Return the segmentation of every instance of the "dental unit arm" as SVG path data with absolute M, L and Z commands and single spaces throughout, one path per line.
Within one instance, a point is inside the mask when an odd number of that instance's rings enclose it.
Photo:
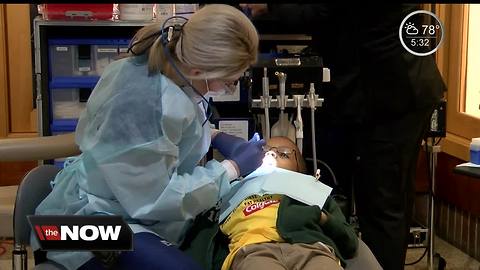
M 312 151 L 313 167 L 313 174 L 318 176 L 317 167 L 318 169 L 317 161 L 315 136 L 315 109 L 322 106 L 325 98 L 320 98 L 318 94 L 315 94 L 315 83 L 310 83 L 310 87 L 306 95 L 294 95 L 292 99 L 284 96 L 282 101 L 281 93 L 275 99 L 270 96 L 267 100 L 265 97 L 266 92 L 263 92 L 263 96 L 257 99 L 253 98 L 251 101 L 251 109 L 265 109 L 265 106 L 282 109 L 282 103 L 284 108 L 297 108 L 297 118 L 295 121 L 295 129 L 296 137 L 301 140 L 296 140 L 297 145 L 302 153 L 303 141 L 303 121 L 299 112 L 303 108 L 311 108 L 311 114 Z M 330 82 L 330 69 L 323 67 L 322 72 L 321 82 Z M 266 79 L 262 79 L 262 88 L 266 80 Z M 265 68 L 263 68 L 265 78 Z M 270 137 L 274 134 L 270 132 Z

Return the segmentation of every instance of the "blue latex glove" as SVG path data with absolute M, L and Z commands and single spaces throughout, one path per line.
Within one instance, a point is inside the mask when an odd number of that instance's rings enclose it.
M 211 145 L 218 150 L 225 158 L 234 161 L 237 165 L 240 171 L 240 176 L 247 175 L 259 167 L 262 163 L 264 155 L 262 147 L 265 145 L 265 141 L 259 137 L 257 132 L 249 142 L 236 136 L 230 135 L 220 131 L 214 138 Z

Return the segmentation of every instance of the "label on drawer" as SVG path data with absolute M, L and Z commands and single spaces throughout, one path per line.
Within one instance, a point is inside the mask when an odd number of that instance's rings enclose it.
M 56 51 L 60 51 L 64 52 L 68 51 L 68 47 L 62 46 L 57 46 L 56 49 Z
M 97 52 L 102 53 L 117 53 L 117 48 L 99 48 L 98 47 Z

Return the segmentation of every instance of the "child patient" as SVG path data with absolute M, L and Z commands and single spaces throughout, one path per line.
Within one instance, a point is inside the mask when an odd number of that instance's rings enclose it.
M 191 256 L 207 269 L 219 269 L 221 264 L 221 270 L 254 269 L 302 269 L 329 270 L 342 269 L 346 264 L 345 260 L 354 256 L 358 246 L 358 240 L 354 230 L 346 221 L 341 209 L 329 195 L 322 209 L 316 205 L 310 206 L 285 195 L 261 193 L 264 195 L 251 195 L 243 199 L 219 225 L 213 211 L 205 213 L 197 218 L 181 249 Z M 265 146 L 265 157 L 264 162 L 275 163 L 278 168 L 302 173 L 306 172 L 305 163 L 296 145 L 286 137 L 272 137 Z M 246 179 L 242 184 L 251 186 L 253 179 Z M 300 177 L 305 175 L 291 174 Z
M 220 226 L 220 230 L 229 238 L 229 253 L 222 266 L 222 270 L 253 269 L 326 269 L 330 270 L 341 269 L 345 264 L 345 260 L 354 256 L 358 243 L 357 237 L 353 229 L 346 221 L 340 209 L 332 198 L 328 198 L 322 210 L 317 205 L 309 206 L 284 195 L 276 194 L 268 194 L 266 195 L 251 195 L 244 200 L 230 214 Z M 277 167 L 298 172 L 305 173 L 305 163 L 296 145 L 286 137 L 274 137 L 267 141 L 266 149 L 266 160 L 275 160 Z

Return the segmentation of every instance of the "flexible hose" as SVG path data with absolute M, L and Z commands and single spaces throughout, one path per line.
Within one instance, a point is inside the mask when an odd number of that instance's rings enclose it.
M 265 110 L 265 137 L 263 138 L 267 139 L 270 139 L 270 130 L 269 113 L 269 108 L 267 105 L 264 110 Z
M 317 170 L 317 155 L 316 151 L 315 130 L 315 110 L 313 107 L 311 110 L 311 123 L 312 141 L 313 160 L 314 174 Z

